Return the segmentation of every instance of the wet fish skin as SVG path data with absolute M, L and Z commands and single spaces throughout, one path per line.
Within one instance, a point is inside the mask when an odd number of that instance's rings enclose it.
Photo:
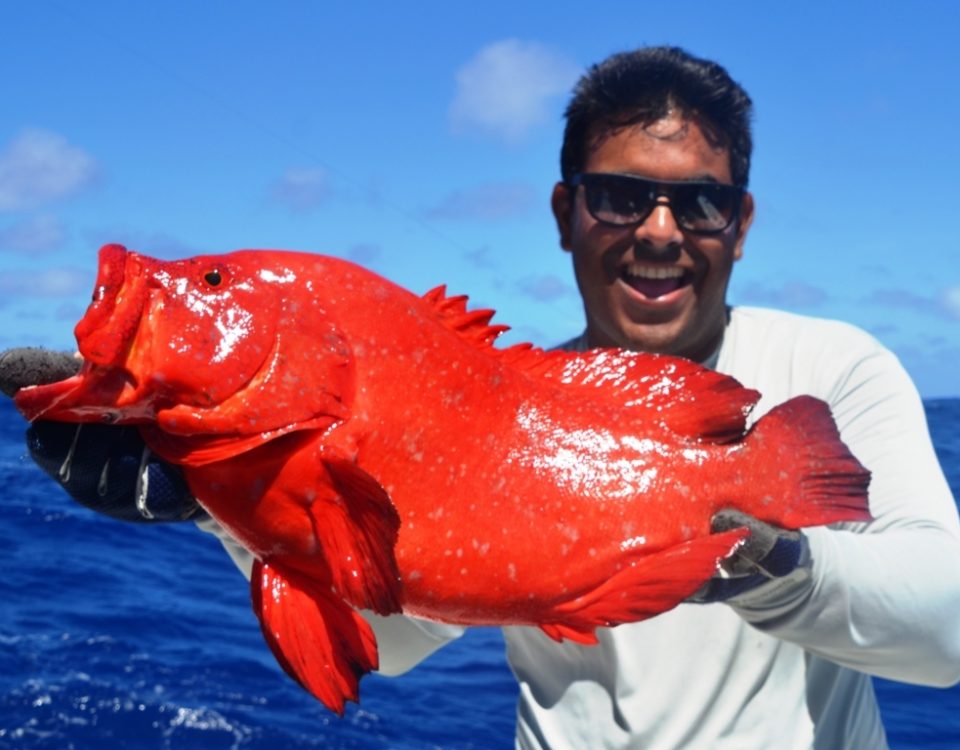
M 355 607 L 465 624 L 539 625 L 551 638 L 595 642 L 594 629 L 642 619 L 668 610 L 697 590 L 746 537 L 743 528 L 711 535 L 710 517 L 732 506 L 769 523 L 790 528 L 869 518 L 866 497 L 869 475 L 843 445 L 825 403 L 805 396 L 780 405 L 746 431 L 746 418 L 759 395 L 733 380 L 681 359 L 608 350 L 585 353 L 544 352 L 526 345 L 497 349 L 492 344 L 504 327 L 490 325 L 491 311 L 467 309 L 465 297 L 449 297 L 441 287 L 419 297 L 364 269 L 333 257 L 281 251 L 251 251 L 162 262 L 113 245 L 102 248 L 94 300 L 75 330 L 85 365 L 75 377 L 18 392 L 16 402 L 27 418 L 136 423 L 153 451 L 182 466 L 198 502 L 257 557 L 251 589 L 266 640 L 285 670 L 335 712 L 358 696 L 358 679 L 377 665 L 375 638 Z

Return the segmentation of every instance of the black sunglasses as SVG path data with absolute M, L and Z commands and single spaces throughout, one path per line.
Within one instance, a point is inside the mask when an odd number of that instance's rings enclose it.
M 632 175 L 611 173 L 581 173 L 573 176 L 568 184 L 575 189 L 579 184 L 584 187 L 586 207 L 593 218 L 602 223 L 615 226 L 628 226 L 642 223 L 651 213 L 662 197 L 666 198 L 677 224 L 682 230 L 699 234 L 712 234 L 724 231 L 739 215 L 744 189 L 736 186 L 707 181 L 654 181 Z

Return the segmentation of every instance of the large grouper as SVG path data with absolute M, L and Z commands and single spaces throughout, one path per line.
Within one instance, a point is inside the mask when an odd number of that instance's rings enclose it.
M 490 325 L 491 310 L 468 310 L 465 297 L 448 297 L 441 286 L 420 297 L 351 262 L 314 254 L 256 249 L 163 262 L 110 244 L 101 249 L 93 302 L 75 330 L 83 365 L 75 377 L 18 391 L 15 403 L 28 419 L 135 424 L 157 455 L 181 466 L 196 500 L 256 558 L 252 579 L 253 604 L 266 639 L 284 670 L 332 710 L 342 714 L 345 700 L 358 700 L 358 678 L 378 665 L 376 638 L 357 609 L 470 625 L 534 625 L 554 639 L 595 643 L 595 628 L 637 621 L 671 609 L 701 587 L 750 534 L 746 528 L 711 534 L 711 517 L 730 507 L 788 529 L 867 518 L 868 473 L 842 444 L 826 403 L 802 396 L 777 406 L 748 430 L 746 418 L 760 395 L 731 379 L 683 359 L 613 350 L 549 353 L 526 344 L 497 349 L 493 341 L 506 327 Z

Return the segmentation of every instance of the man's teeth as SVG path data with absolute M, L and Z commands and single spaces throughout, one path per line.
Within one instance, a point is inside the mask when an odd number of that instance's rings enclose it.
M 625 273 L 629 277 L 658 280 L 679 278 L 685 273 L 682 268 L 674 266 L 649 266 L 633 264 L 625 268 Z

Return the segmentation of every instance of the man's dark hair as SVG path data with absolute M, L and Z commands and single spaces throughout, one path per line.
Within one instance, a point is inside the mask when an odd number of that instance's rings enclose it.
M 644 47 L 635 51 L 616 54 L 591 67 L 575 86 L 572 98 L 565 112 L 566 124 L 561 155 L 561 173 L 565 183 L 582 170 L 588 155 L 588 149 L 595 148 L 603 138 L 626 126 L 650 124 L 666 116 L 671 109 L 679 109 L 683 114 L 700 116 L 713 128 L 729 151 L 732 179 L 736 186 L 747 187 L 752 147 L 751 127 L 752 102 L 746 93 L 719 64 L 694 57 L 679 47 Z

